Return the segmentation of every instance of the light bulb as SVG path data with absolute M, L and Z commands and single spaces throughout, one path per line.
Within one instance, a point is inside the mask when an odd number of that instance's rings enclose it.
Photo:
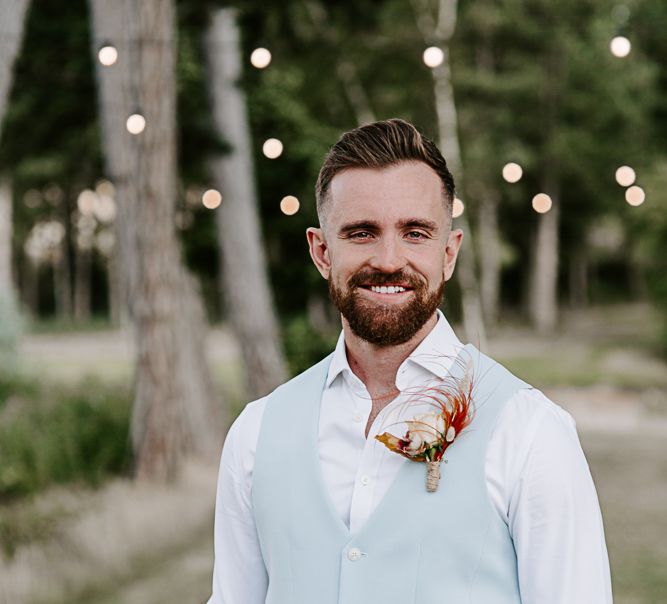
M 146 126 L 146 120 L 144 116 L 139 113 L 134 113 L 127 118 L 126 125 L 128 132 L 134 135 L 137 135 L 143 132 Z
M 251 54 L 250 59 L 251 64 L 255 67 L 259 69 L 263 69 L 267 67 L 270 63 L 272 58 L 271 52 L 265 48 L 259 47 L 254 50 Z
M 618 184 L 624 187 L 628 187 L 634 183 L 636 179 L 636 174 L 634 170 L 630 167 L 625 165 L 618 168 L 615 173 L 615 178 Z
M 631 49 L 631 43 L 627 37 L 621 36 L 616 36 L 611 40 L 610 45 L 610 50 L 613 55 L 619 58 L 624 58 L 630 53 Z
M 98 51 L 98 59 L 101 64 L 106 67 L 114 65 L 117 61 L 118 57 L 118 50 L 112 45 L 107 43 L 101 46 Z
M 502 173 L 503 177 L 507 182 L 511 183 L 515 183 L 519 181 L 522 177 L 523 172 L 522 167 L 518 164 L 514 162 L 508 162 L 503 168 Z
M 202 196 L 202 204 L 208 209 L 214 209 L 220 206 L 222 200 L 222 196 L 220 192 L 215 189 L 209 189 L 204 192 Z
M 297 198 L 291 195 L 287 195 L 281 200 L 280 204 L 280 208 L 283 213 L 287 215 L 293 215 L 299 210 L 300 204 Z
M 638 206 L 642 204 L 645 200 L 645 191 L 640 187 L 635 185 L 628 188 L 625 193 L 625 198 L 628 204 L 632 206 Z
M 272 159 L 276 159 L 282 154 L 283 150 L 283 143 L 279 139 L 273 138 L 268 138 L 264 143 L 262 149 L 263 153 L 267 158 Z
M 452 218 L 456 218 L 460 217 L 463 213 L 465 208 L 464 203 L 459 198 L 455 198 L 453 202 L 452 213 Z
M 433 68 L 437 67 L 443 63 L 444 57 L 444 53 L 442 49 L 436 46 L 432 46 L 425 49 L 422 56 L 424 64 L 429 67 Z
M 553 204 L 552 200 L 549 195 L 543 193 L 539 193 L 533 197 L 532 202 L 532 206 L 535 211 L 542 214 L 547 213 L 551 209 Z

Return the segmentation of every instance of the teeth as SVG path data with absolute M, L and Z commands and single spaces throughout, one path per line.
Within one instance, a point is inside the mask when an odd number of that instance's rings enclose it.
M 387 294 L 385 293 L 393 294 L 403 292 L 405 291 L 405 288 L 398 286 L 371 286 L 371 289 L 373 292 Z

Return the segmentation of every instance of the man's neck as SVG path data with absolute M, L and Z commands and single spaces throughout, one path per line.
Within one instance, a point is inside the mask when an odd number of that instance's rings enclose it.
M 346 320 L 342 319 L 347 356 L 349 365 L 354 374 L 365 384 L 369 393 L 374 399 L 386 395 L 396 394 L 395 387 L 396 373 L 401 364 L 417 347 L 436 325 L 438 317 L 436 312 L 413 337 L 405 343 L 393 346 L 378 346 L 360 338 L 352 332 Z

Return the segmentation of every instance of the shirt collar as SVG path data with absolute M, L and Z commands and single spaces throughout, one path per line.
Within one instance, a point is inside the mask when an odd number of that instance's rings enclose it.
M 399 368 L 399 372 L 409 364 L 413 363 L 427 370 L 439 379 L 445 379 L 455 359 L 463 345 L 455 334 L 442 312 L 438 308 L 437 312 L 438 320 L 434 327 L 411 354 L 405 359 Z M 341 331 L 329 368 L 326 384 L 327 389 L 339 374 L 346 372 L 352 373 L 347 357 L 343 330 Z

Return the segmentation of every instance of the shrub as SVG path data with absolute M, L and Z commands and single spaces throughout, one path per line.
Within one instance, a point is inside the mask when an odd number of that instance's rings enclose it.
M 300 316 L 290 321 L 284 331 L 284 345 L 291 374 L 295 375 L 303 371 L 330 353 L 335 347 L 338 334 L 327 337 L 314 330 L 306 317 Z
M 6 400 L 0 399 L 0 500 L 7 500 L 30 494 L 53 484 L 82 482 L 95 486 L 107 475 L 121 473 L 127 469 L 130 460 L 129 431 L 129 393 L 113 386 L 89 379 L 74 387 L 51 387 L 44 385 L 36 391 L 26 387 L 19 395 L 15 391 L 7 398 L 7 379 L 0 378 L 0 397 L 4 395 Z

